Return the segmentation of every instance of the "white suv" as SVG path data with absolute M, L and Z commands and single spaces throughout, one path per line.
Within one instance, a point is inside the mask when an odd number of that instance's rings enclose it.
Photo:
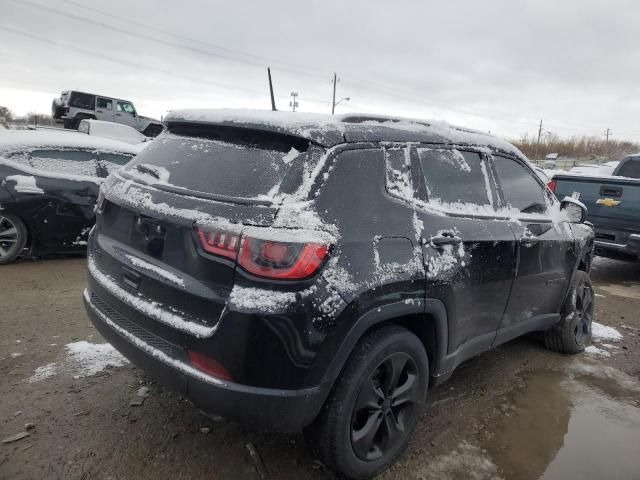
M 63 122 L 65 128 L 72 129 L 77 129 L 82 119 L 92 119 L 118 123 L 128 125 L 150 137 L 154 137 L 161 133 L 163 129 L 162 123 L 155 119 L 138 115 L 134 106 L 131 101 L 74 91 L 64 91 L 59 98 L 54 99 L 52 106 L 52 117 Z

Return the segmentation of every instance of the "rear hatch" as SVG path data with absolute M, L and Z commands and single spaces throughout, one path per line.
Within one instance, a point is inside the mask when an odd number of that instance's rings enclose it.
M 272 224 L 281 202 L 298 191 L 313 168 L 313 163 L 324 149 L 298 137 L 237 128 L 181 124 L 159 137 L 122 170 L 108 178 L 103 187 L 104 199 L 100 199 L 92 263 L 94 275 L 102 273 L 111 287 L 111 293 L 150 316 L 175 328 L 197 336 L 207 336 L 213 332 L 228 300 L 234 283 L 235 260 L 225 257 L 224 250 L 233 247 L 234 237 L 246 226 L 268 227 Z M 200 226 L 208 232 L 209 238 L 223 254 L 213 255 L 205 251 L 198 230 Z

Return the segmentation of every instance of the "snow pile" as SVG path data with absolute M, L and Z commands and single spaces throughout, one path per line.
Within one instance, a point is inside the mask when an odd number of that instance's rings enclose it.
M 44 129 L 40 130 L 9 130 L 0 136 L 0 150 L 5 151 L 29 149 L 55 149 L 76 148 L 109 152 L 120 152 L 136 154 L 138 150 L 130 144 L 105 138 L 91 136 L 79 133 L 76 131 L 60 129 Z
M 592 345 L 585 347 L 585 352 L 591 354 L 606 357 L 610 357 L 611 355 L 612 354 L 608 351 L 597 347 L 593 345 Z
M 175 274 L 155 265 L 148 262 L 138 257 L 132 256 L 134 255 L 125 254 L 125 257 L 136 267 L 142 270 L 153 273 L 159 277 L 171 283 L 184 289 L 185 285 L 184 279 L 183 279 Z
M 52 377 L 59 373 L 63 372 L 67 373 L 76 378 L 92 376 L 104 370 L 109 367 L 120 367 L 129 363 L 121 354 L 116 351 L 114 347 L 109 344 L 95 344 L 85 341 L 80 341 L 65 345 L 66 357 L 59 363 L 53 362 L 37 368 L 34 373 L 26 382 L 31 383 L 38 382 Z
M 612 327 L 607 326 L 594 321 L 592 323 L 592 336 L 595 341 L 618 341 L 622 339 L 622 335 L 619 331 Z
M 622 335 L 619 331 L 612 327 L 593 321 L 591 326 L 592 332 L 592 337 L 593 341 L 598 343 L 598 346 L 592 345 L 585 348 L 586 353 L 603 357 L 610 357 L 612 353 L 611 351 L 617 349 L 618 347 L 608 342 L 616 342 L 622 339 Z
M 131 126 L 117 123 L 90 119 L 82 120 L 88 123 L 88 131 L 81 131 L 90 135 L 135 145 L 146 141 L 147 137 Z
M 81 377 L 92 376 L 104 370 L 108 367 L 121 367 L 129 362 L 111 345 L 107 343 L 103 344 L 95 344 L 85 341 L 80 341 L 65 345 L 68 361 L 72 364 L 75 375 Z
M 57 363 L 53 362 L 43 366 L 39 367 L 35 370 L 33 375 L 27 380 L 28 383 L 32 383 L 44 380 L 52 377 L 56 374 L 58 369 L 57 367 Z
M 35 177 L 31 176 L 19 175 L 11 175 L 6 177 L 6 180 L 15 182 L 14 190 L 19 193 L 36 194 L 42 194 L 45 192 L 36 185 L 36 181 Z

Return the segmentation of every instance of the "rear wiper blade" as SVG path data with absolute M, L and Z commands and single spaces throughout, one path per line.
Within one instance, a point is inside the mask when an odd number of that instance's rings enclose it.
M 158 172 L 154 169 L 149 167 L 142 164 L 137 164 L 134 168 L 142 173 L 146 173 L 151 175 L 159 180 L 160 176 Z

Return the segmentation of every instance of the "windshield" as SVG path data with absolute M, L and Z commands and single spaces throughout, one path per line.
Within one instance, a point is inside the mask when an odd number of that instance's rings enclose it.
M 213 130 L 202 127 L 173 128 L 171 133 L 166 133 L 154 141 L 135 158 L 125 169 L 126 173 L 147 183 L 177 187 L 194 192 L 234 198 L 254 198 L 270 200 L 286 186 L 288 191 L 297 188 L 302 180 L 299 164 L 306 162 L 308 142 L 300 138 L 243 129 L 220 128 Z

